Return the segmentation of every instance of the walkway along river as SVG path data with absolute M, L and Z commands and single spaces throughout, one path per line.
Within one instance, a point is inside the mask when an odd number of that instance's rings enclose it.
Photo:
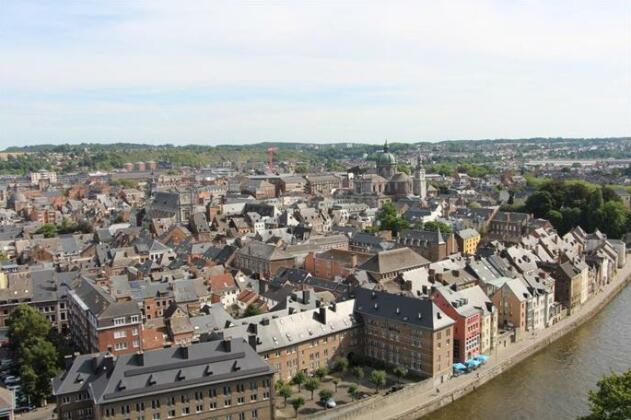
M 433 420 L 470 419 L 572 419 L 588 413 L 587 391 L 594 388 L 601 377 L 611 371 L 620 372 L 631 368 L 631 283 L 592 319 L 553 343 L 543 350 L 469 394 L 426 417 Z

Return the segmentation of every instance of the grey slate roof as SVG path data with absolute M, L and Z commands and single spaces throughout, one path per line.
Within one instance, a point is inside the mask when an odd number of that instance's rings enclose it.
M 384 292 L 359 288 L 352 291 L 355 298 L 355 312 L 364 315 L 393 320 L 399 322 L 410 324 L 416 327 L 435 331 L 449 326 L 455 322 L 441 310 L 430 299 L 421 299 Z
M 109 355 L 102 353 L 77 356 L 70 369 L 53 380 L 53 395 L 62 395 L 86 390 L 97 404 L 126 400 L 132 400 L 142 396 L 154 395 L 207 385 L 218 384 L 243 378 L 249 378 L 272 374 L 272 369 L 262 360 L 245 340 L 233 339 L 227 351 L 223 341 L 218 340 L 194 344 L 186 348 L 171 348 L 148 351 L 141 355 L 137 354 L 121 355 L 112 360 L 112 368 L 106 368 Z

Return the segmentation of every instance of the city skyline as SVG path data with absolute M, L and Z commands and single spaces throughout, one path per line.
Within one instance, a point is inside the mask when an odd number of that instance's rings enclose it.
M 502 2 L 397 3 L 387 4 L 346 2 L 323 5 L 308 3 L 249 3 L 219 2 L 178 5 L 157 2 L 64 4 L 43 1 L 34 3 L 6 2 L 0 15 L 0 53 L 4 58 L 0 70 L 0 146 L 4 147 L 44 143 L 123 142 L 158 144 L 224 144 L 264 142 L 382 143 L 384 139 L 409 142 L 466 139 L 550 137 L 617 137 L 631 134 L 631 28 L 628 24 L 631 8 L 628 2 L 608 2 L 606 7 L 592 3 L 508 5 Z

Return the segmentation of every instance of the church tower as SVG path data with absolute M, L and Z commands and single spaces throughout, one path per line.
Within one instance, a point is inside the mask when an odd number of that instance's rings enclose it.
M 427 195 L 427 187 L 426 182 L 425 171 L 422 165 L 422 159 L 420 149 L 417 156 L 417 162 L 413 184 L 413 190 L 414 194 L 424 199 Z

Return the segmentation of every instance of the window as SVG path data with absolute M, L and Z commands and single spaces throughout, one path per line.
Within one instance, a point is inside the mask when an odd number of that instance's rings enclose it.
M 114 325 L 116 326 L 120 326 L 125 324 L 125 319 L 124 317 L 114 318 Z
M 251 397 L 251 401 L 256 401 L 257 399 L 257 394 L 251 394 L 250 399 Z
M 245 397 L 241 396 L 237 399 L 238 404 L 244 404 L 245 402 Z
M 224 407 L 230 407 L 231 405 L 231 399 L 225 399 L 224 402 Z
M 134 339 L 132 343 L 132 344 L 134 348 L 138 348 L 139 346 L 139 340 L 135 339 Z
M 138 334 L 138 328 L 134 327 L 132 330 L 132 334 L 133 336 L 137 336 Z
M 140 319 L 139 320 L 139 315 L 133 315 L 129 318 L 131 319 L 131 323 L 138 323 Z
M 184 394 L 182 394 L 181 397 L 181 401 L 182 403 L 186 403 L 190 400 L 189 399 L 188 395 Z
M 238 419 L 241 420 L 245 420 L 245 413 L 241 412 L 243 413 L 239 413 L 238 415 Z
M 258 417 L 258 411 L 259 410 L 256 409 L 252 410 L 251 415 L 252 419 L 257 419 Z
M 196 413 L 201 413 L 203 410 L 203 405 L 199 404 L 197 405 L 196 406 Z
M 211 410 L 215 410 L 217 407 L 217 403 L 213 401 L 209 405 L 209 409 Z
M 236 387 L 237 392 L 244 392 L 245 390 L 245 385 L 241 383 L 242 384 L 237 384 Z
M 120 350 L 124 350 L 128 348 L 127 342 L 119 342 L 115 343 L 115 350 L 120 351 Z
M 190 413 L 190 408 L 187 406 L 186 406 L 182 408 L 182 415 L 189 415 Z
M 175 415 L 175 411 L 176 410 L 172 409 L 168 411 L 168 418 L 172 418 L 175 417 L 176 413 Z
M 223 389 L 223 394 L 226 395 L 230 395 L 231 393 L 231 387 L 229 386 L 224 386 Z
M 215 398 L 217 396 L 216 389 L 213 388 L 209 390 L 209 397 L 211 398 Z
M 153 413 L 152 420 L 160 420 L 160 414 L 158 411 L 157 413 Z
M 136 403 L 136 411 L 139 412 L 143 412 L 145 408 L 144 406 L 144 402 L 140 402 Z
M 117 339 L 124 338 L 128 335 L 127 334 L 125 330 L 116 330 L 114 333 L 114 338 Z
M 130 412 L 130 407 L 129 405 L 125 405 L 121 407 L 121 413 L 124 414 L 129 414 Z

